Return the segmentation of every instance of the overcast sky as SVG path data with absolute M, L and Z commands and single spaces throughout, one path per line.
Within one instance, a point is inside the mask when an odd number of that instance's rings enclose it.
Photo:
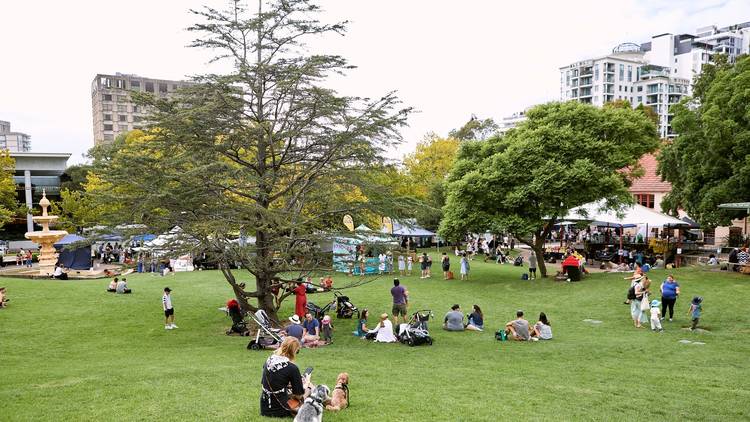
M 410 118 L 410 126 L 402 131 L 405 145 L 390 154 L 395 158 L 409 151 L 429 131 L 444 134 L 468 120 L 472 113 L 480 117 L 501 118 L 530 105 L 557 99 L 559 92 L 559 68 L 574 61 L 608 53 L 621 42 L 645 42 L 658 33 L 693 33 L 697 27 L 715 24 L 721 26 L 750 21 L 750 0 L 689 0 L 540 1 L 515 2 L 490 0 L 443 1 L 439 0 L 321 0 L 325 21 L 350 20 L 347 37 L 333 36 L 313 44 L 317 52 L 344 54 L 358 68 L 334 85 L 343 93 L 374 97 L 395 89 L 403 102 L 421 111 Z M 25 1 L 0 0 L 0 120 L 10 120 L 13 129 L 32 136 L 32 152 L 72 152 L 71 163 L 82 161 L 82 154 L 93 145 L 90 86 L 95 74 L 120 72 L 165 79 L 179 79 L 217 69 L 207 64 L 210 53 L 186 47 L 193 35 L 183 30 L 195 20 L 188 10 L 204 4 L 223 8 L 226 0 L 141 0 L 115 1 L 45 0 Z

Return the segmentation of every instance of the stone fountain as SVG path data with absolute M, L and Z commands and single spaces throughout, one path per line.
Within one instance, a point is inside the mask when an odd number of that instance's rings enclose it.
M 51 275 L 54 271 L 58 255 L 54 247 L 54 244 L 68 234 L 65 230 L 49 230 L 49 224 L 57 220 L 59 216 L 49 215 L 47 209 L 50 205 L 49 201 L 46 197 L 46 191 L 43 191 L 43 196 L 39 203 L 42 208 L 42 215 L 32 217 L 35 222 L 39 223 L 42 227 L 42 231 L 34 231 L 25 233 L 26 238 L 36 243 L 40 246 L 40 253 L 38 257 L 39 265 L 39 274 L 45 276 Z

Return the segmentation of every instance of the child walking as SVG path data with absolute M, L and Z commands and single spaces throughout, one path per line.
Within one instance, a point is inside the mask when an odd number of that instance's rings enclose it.
M 322 334 L 322 338 L 325 344 L 331 344 L 332 342 L 333 325 L 332 325 L 330 316 L 326 315 L 322 320 L 322 325 L 321 330 Z
M 407 267 L 408 275 L 410 276 L 412 275 L 413 259 L 413 258 L 410 254 L 407 259 Z
M 702 304 L 703 298 L 699 296 L 695 296 L 692 301 L 688 313 L 691 318 L 692 323 L 690 329 L 694 330 L 696 329 L 700 319 L 702 310 Z
M 661 323 L 661 315 L 660 304 L 659 300 L 655 299 L 651 301 L 650 315 L 650 319 L 651 327 L 652 331 L 657 331 L 661 332 L 663 329 Z

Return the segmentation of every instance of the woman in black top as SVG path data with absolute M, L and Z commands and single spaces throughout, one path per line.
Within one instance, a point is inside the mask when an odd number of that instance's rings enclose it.
M 290 417 L 294 414 L 288 402 L 289 398 L 295 398 L 301 402 L 309 389 L 309 378 L 303 379 L 299 369 L 294 362 L 301 345 L 295 337 L 288 336 L 283 341 L 279 348 L 268 358 L 263 367 L 261 384 L 263 389 L 260 398 L 260 416 L 281 417 Z
M 450 269 L 450 259 L 445 252 L 443 252 L 441 260 L 441 264 L 445 280 L 448 280 L 448 273 Z

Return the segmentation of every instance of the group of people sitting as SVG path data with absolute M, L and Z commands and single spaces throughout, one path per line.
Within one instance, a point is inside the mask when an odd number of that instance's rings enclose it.
M 107 287 L 107 292 L 110 292 L 118 294 L 129 294 L 133 292 L 128 287 L 126 278 L 118 279 L 116 276 L 109 284 L 108 289 Z
M 52 278 L 62 280 L 66 280 L 68 279 L 68 275 L 67 273 L 64 269 L 63 265 L 58 263 L 55 266 L 54 272 L 51 276 Z
M 473 305 L 471 314 L 467 314 L 466 317 L 468 322 L 464 324 L 464 316 L 458 304 L 454 304 L 449 312 L 444 316 L 443 328 L 448 331 L 462 331 L 466 330 L 475 331 L 483 331 L 484 318 L 481 309 L 477 304 Z
M 286 327 L 283 332 L 284 337 L 288 336 L 295 337 L 304 347 L 316 347 L 332 343 L 333 330 L 334 328 L 332 323 L 331 316 L 325 315 L 320 322 L 309 312 L 304 315 L 306 317 L 301 321 L 298 315 L 292 315 L 288 320 L 292 323 Z
M 388 313 L 382 313 L 378 322 L 373 326 L 371 328 L 366 325 L 369 317 L 369 310 L 365 308 L 360 311 L 358 316 L 357 329 L 353 334 L 361 338 L 383 343 L 390 343 L 397 342 L 398 340 L 395 335 L 393 325 L 389 318 Z
M 516 319 L 509 321 L 506 325 L 504 330 L 499 332 L 500 340 L 529 341 L 548 340 L 552 339 L 552 332 L 551 325 L 544 311 L 540 313 L 538 322 L 532 326 L 529 323 L 524 317 L 524 313 L 521 309 L 516 312 Z

